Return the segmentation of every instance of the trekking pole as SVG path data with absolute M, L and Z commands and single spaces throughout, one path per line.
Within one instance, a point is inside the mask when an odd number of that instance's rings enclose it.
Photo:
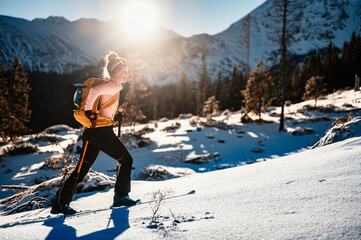
M 120 141 L 121 133 L 121 124 L 123 116 L 122 113 L 122 109 L 118 109 L 118 114 L 120 114 L 120 117 L 118 117 L 118 138 Z M 117 160 L 116 175 L 118 178 L 119 170 L 119 163 Z
M 83 152 L 81 159 L 79 163 L 79 167 L 78 167 L 76 175 L 76 179 L 74 185 L 71 197 L 73 197 L 73 195 L 74 195 L 77 184 L 77 183 L 80 173 L 81 168 L 84 158 L 88 144 L 88 141 L 86 141 Z M 64 215 L 64 219 L 63 219 L 64 221 L 66 217 L 68 212 L 70 202 L 69 204 L 68 202 L 67 206 L 66 211 Z

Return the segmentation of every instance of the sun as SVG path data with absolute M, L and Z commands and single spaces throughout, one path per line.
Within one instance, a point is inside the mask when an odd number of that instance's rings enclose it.
M 131 39 L 136 40 L 140 40 L 149 38 L 155 35 L 158 24 L 158 10 L 154 2 L 150 0 L 131 0 L 133 1 L 128 1 L 122 6 L 120 19 L 122 26 L 125 31 L 126 35 Z

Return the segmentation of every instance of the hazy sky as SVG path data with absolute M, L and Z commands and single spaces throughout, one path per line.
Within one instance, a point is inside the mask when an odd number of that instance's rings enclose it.
M 186 37 L 196 34 L 204 33 L 213 34 L 219 33 L 227 28 L 233 23 L 237 21 L 258 6 L 262 4 L 266 0 L 145 0 L 153 2 L 157 9 L 157 15 L 159 23 L 162 27 L 172 30 Z M 0 15 L 5 15 L 23 18 L 30 20 L 38 17 L 45 18 L 49 16 L 63 16 L 69 20 L 73 21 L 82 18 L 94 18 L 105 21 L 119 21 L 122 7 L 128 2 L 138 0 L 0 0 Z

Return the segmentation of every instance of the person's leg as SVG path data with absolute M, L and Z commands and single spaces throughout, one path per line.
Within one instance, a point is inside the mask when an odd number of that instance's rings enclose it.
M 77 166 L 72 173 L 66 180 L 58 191 L 57 196 L 57 200 L 59 204 L 66 204 L 71 202 L 74 193 L 73 192 L 74 186 L 83 180 L 86 175 L 96 159 L 99 153 L 100 149 L 92 144 L 92 137 L 90 137 L 87 131 L 90 130 L 86 130 L 83 135 L 83 151 L 81 155 Z M 79 175 L 77 179 L 77 171 L 79 167 L 81 159 L 85 151 L 85 153 L 82 165 L 80 169 Z M 85 145 L 86 141 L 89 141 L 86 150 Z
M 123 144 L 118 138 L 115 134 L 112 127 L 107 127 L 98 129 L 97 134 L 99 137 L 95 139 L 94 144 L 102 151 L 119 162 L 121 165 L 119 170 L 119 174 L 115 186 L 115 191 L 119 197 L 123 197 L 127 196 L 130 191 L 130 180 L 133 161 L 132 157 L 126 148 Z

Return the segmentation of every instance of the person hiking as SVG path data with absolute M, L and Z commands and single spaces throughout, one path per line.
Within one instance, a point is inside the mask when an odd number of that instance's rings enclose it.
M 112 98 L 122 90 L 122 83 L 127 81 L 128 73 L 128 66 L 126 61 L 113 52 L 104 55 L 105 64 L 104 73 L 108 80 L 103 83 L 91 88 L 85 101 L 85 116 L 91 121 L 91 127 L 86 127 L 83 134 L 83 150 L 78 165 L 61 186 L 57 192 L 53 201 L 51 213 L 58 214 L 56 213 L 73 214 L 77 212 L 68 206 L 73 196 L 75 187 L 85 177 L 98 155 L 100 151 L 102 151 L 119 162 L 120 166 L 115 185 L 113 201 L 113 207 L 136 205 L 137 202 L 129 198 L 132 165 L 133 159 L 129 152 L 113 131 L 113 120 L 106 124 L 98 124 L 101 119 L 112 119 L 115 113 L 118 109 L 118 100 L 103 110 L 100 107 L 100 111 L 92 111 L 93 107 L 98 100 L 98 106 L 108 105 Z M 119 112 L 114 118 L 122 118 Z

